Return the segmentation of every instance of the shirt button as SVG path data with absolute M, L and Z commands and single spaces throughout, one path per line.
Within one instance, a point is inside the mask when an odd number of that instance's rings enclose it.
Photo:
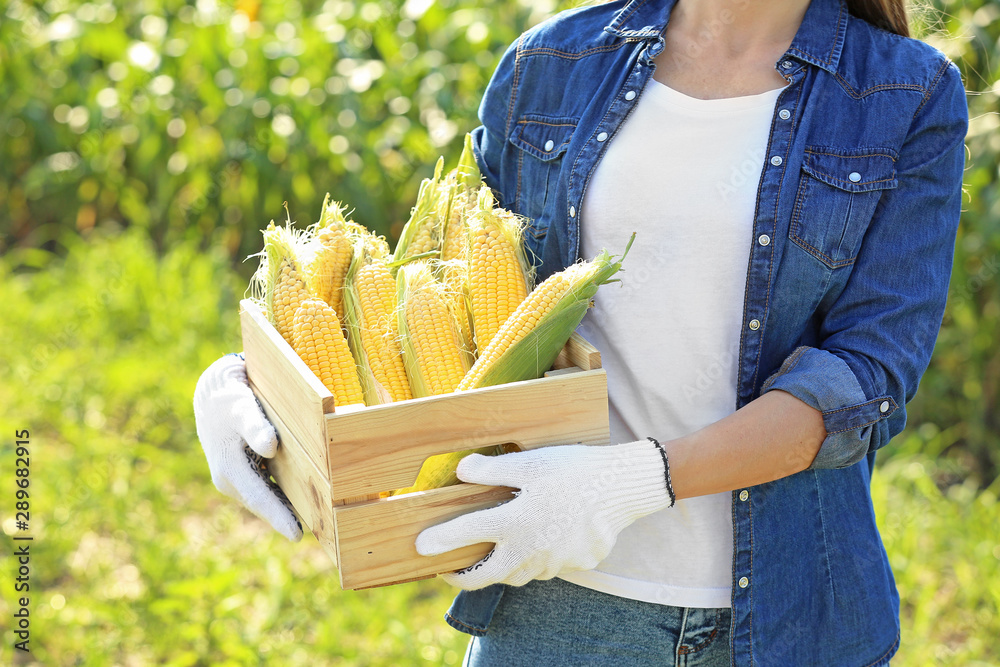
M 784 60 L 781 65 L 784 69 L 788 69 L 792 68 L 793 64 L 791 60 Z
M 757 319 L 752 319 L 749 323 L 748 325 L 750 329 L 755 331 L 759 329 L 760 325 L 760 321 Z
M 889 409 L 890 405 L 888 401 L 884 401 L 880 404 L 879 409 L 881 413 L 886 413 Z
M 571 205 L 569 210 L 569 214 L 571 218 L 575 218 L 575 207 Z
M 601 132 L 596 137 L 598 142 L 603 142 L 608 138 L 608 134 L 605 132 Z
M 550 140 L 549 140 L 544 144 L 544 150 L 547 152 L 551 152 L 554 147 L 554 141 Z
M 739 495 L 739 499 L 744 502 L 748 500 L 749 494 L 747 490 L 742 490 Z
M 741 588 L 745 588 L 749 585 L 749 581 L 747 577 L 741 577 L 738 582 L 739 587 Z
M 779 111 L 779 117 L 783 120 L 788 120 L 790 117 L 790 111 L 786 109 L 783 109 Z
M 770 160 L 771 164 L 775 166 L 779 166 L 781 165 L 783 161 L 781 157 L 776 155 L 777 156 L 773 156 Z
M 633 100 L 636 96 L 636 95 L 635 91 L 629 90 L 625 95 L 625 99 L 629 101 Z
M 861 177 L 860 173 L 856 172 L 851 172 L 848 177 L 850 181 L 856 183 L 860 181 L 862 177 Z
M 768 246 L 771 240 L 768 234 L 763 234 L 758 237 L 758 243 L 762 246 Z

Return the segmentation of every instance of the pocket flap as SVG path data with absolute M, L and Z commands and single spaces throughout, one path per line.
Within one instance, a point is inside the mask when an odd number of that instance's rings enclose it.
M 825 147 L 806 147 L 802 169 L 816 179 L 834 187 L 851 192 L 862 192 L 895 188 L 897 183 L 895 168 L 895 153 L 887 149 L 868 149 L 846 150 Z
M 561 156 L 567 149 L 577 124 L 577 119 L 525 114 L 517 123 L 511 138 L 511 142 L 520 149 L 543 161 L 551 161 Z

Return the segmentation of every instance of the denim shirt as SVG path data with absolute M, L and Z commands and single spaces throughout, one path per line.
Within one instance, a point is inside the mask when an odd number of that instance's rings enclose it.
M 889 563 L 877 531 L 869 486 L 876 451 L 904 428 L 905 410 L 926 367 L 942 320 L 959 217 L 967 115 L 964 89 L 956 65 L 927 44 L 882 31 L 851 15 L 841 0 L 813 0 L 790 47 L 774 66 L 786 80 L 772 117 L 751 236 L 738 365 L 736 409 L 771 389 L 789 392 L 822 413 L 827 435 L 807 470 L 786 478 L 733 492 L 732 655 L 733 665 L 885 665 L 899 644 L 899 600 Z M 662 36 L 674 0 L 629 0 L 563 12 L 526 33 L 504 55 L 483 98 L 473 147 L 483 176 L 505 206 L 528 218 L 527 244 L 536 257 L 540 279 L 579 259 L 582 200 L 599 159 L 642 94 L 665 43 Z M 460 593 L 445 618 L 454 628 L 483 635 L 505 586 Z M 661 243 L 665 240 L 636 238 L 635 243 Z

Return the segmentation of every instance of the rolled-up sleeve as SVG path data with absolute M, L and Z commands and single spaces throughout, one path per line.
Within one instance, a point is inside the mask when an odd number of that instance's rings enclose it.
M 821 322 L 817 345 L 797 348 L 762 386 L 761 393 L 776 390 L 788 392 L 822 413 L 827 434 L 810 468 L 837 468 L 852 465 L 889 442 L 905 425 L 905 404 L 912 398 L 929 361 L 941 324 L 950 280 L 956 234 L 960 213 L 968 115 L 964 88 L 957 66 L 945 61 L 914 117 L 908 137 L 896 162 L 898 186 L 884 192 L 865 235 L 846 285 Z

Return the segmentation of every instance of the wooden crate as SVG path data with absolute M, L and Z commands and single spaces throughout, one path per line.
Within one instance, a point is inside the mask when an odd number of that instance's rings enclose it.
M 606 381 L 598 351 L 577 335 L 567 344 L 551 372 L 545 378 L 433 397 L 420 398 L 379 406 L 334 406 L 333 396 L 277 332 L 254 302 L 241 301 L 241 321 L 245 358 L 251 387 L 280 436 L 279 450 L 267 466 L 303 520 L 338 566 L 343 589 L 358 589 L 415 580 L 466 567 L 483 558 L 493 544 L 474 545 L 434 557 L 421 557 L 414 548 L 415 537 L 424 529 L 467 512 L 494 506 L 512 498 L 512 489 L 463 483 L 439 489 L 379 499 L 378 493 L 411 486 L 422 464 L 429 456 L 499 444 L 513 444 L 524 450 L 545 446 L 578 443 L 602 445 L 610 441 Z

